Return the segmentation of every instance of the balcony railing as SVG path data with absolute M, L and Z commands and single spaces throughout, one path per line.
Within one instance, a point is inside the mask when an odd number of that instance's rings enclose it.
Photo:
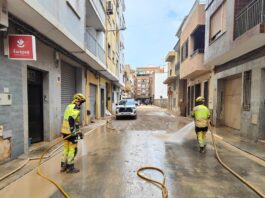
M 248 31 L 250 29 L 259 24 L 261 24 L 265 22 L 265 0 L 254 0 L 248 4 L 235 18 L 235 38 L 236 38 Z
M 85 35 L 85 44 L 88 50 L 97 57 L 104 63 L 105 63 L 105 52 L 104 50 L 94 37 L 90 34 L 92 33 L 86 32 Z

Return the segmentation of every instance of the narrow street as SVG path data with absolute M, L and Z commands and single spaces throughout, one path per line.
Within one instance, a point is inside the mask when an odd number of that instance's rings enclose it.
M 109 127 L 102 127 L 86 135 L 84 139 L 79 142 L 79 151 L 76 161 L 76 166 L 82 170 L 77 174 L 60 174 L 60 153 L 43 164 L 41 168 L 46 175 L 56 180 L 65 190 L 71 197 L 110 198 L 120 198 L 127 197 L 134 198 L 153 197 L 158 198 L 162 197 L 160 189 L 144 181 L 137 177 L 136 173 L 139 168 L 143 166 L 155 166 L 164 170 L 167 177 L 166 183 L 169 191 L 169 197 L 247 197 L 245 198 L 257 197 L 257 195 L 250 190 L 221 166 L 214 157 L 214 149 L 209 143 L 205 154 L 199 153 L 196 142 L 195 135 L 193 131 L 192 124 L 185 126 L 184 130 L 177 131 L 188 123 L 186 120 L 178 119 L 158 107 L 144 106 L 138 108 L 138 120 L 121 119 L 112 121 L 112 127 L 117 130 L 113 130 Z M 61 193 L 51 184 L 41 178 L 36 174 L 36 170 L 32 171 L 0 191 L 0 197 L 39 197 L 62 197 Z M 219 145 L 221 156 L 226 156 L 224 161 L 230 165 L 246 178 L 252 182 L 261 190 L 263 190 L 265 168 Z M 151 172 L 146 172 L 147 175 L 157 179 L 162 179 L 158 174 Z

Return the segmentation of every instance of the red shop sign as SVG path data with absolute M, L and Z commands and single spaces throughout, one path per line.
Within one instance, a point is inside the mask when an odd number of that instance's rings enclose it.
M 11 34 L 13 35 L 8 35 L 8 39 L 9 55 L 8 54 L 9 59 L 24 60 L 36 60 L 36 44 L 35 37 L 31 35 L 17 35 Z

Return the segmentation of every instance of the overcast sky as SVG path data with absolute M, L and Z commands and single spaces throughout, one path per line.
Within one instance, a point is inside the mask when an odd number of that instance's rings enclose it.
M 165 64 L 164 59 L 168 51 L 172 50 L 177 41 L 177 37 L 175 35 L 183 19 L 189 12 L 195 0 L 125 0 L 126 6 L 125 18 L 127 30 L 124 32 L 125 42 L 125 64 L 129 64 L 133 67 L 144 66 L 152 64 L 157 66 Z

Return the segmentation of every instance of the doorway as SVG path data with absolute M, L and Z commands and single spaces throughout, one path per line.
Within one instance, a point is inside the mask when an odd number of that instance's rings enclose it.
M 241 94 L 242 82 L 242 78 L 240 75 L 239 77 L 235 77 L 230 79 L 226 79 L 225 81 L 224 94 L 224 122 L 226 126 L 236 129 L 240 130 L 241 114 Z
M 191 97 L 190 101 L 191 103 L 190 108 L 191 106 L 190 112 L 190 116 L 191 114 L 191 113 L 193 110 L 195 102 L 194 98 L 194 94 L 195 86 L 192 86 L 191 89 Z
M 190 115 L 191 109 L 191 87 L 188 87 L 188 117 Z
M 261 101 L 260 116 L 261 130 L 259 136 L 260 139 L 265 140 L 265 69 L 262 69 L 261 87 Z
M 205 104 L 208 108 L 209 98 L 209 82 L 207 81 L 205 82 L 204 83 L 204 92 Z
M 194 97 L 195 100 L 199 97 L 201 96 L 201 84 L 196 84 L 195 87 L 195 99 Z
M 96 117 L 96 94 L 97 86 L 92 84 L 90 84 L 90 107 L 91 117 L 94 118 Z
M 43 141 L 44 134 L 43 125 L 43 76 L 42 72 L 38 71 L 39 70 L 28 69 L 27 73 L 28 87 L 28 122 L 29 138 L 31 142 L 31 143 L 35 143 Z
M 61 118 L 63 119 L 64 112 L 67 106 L 68 105 L 72 102 L 74 94 L 77 93 L 77 89 L 76 82 L 77 81 L 76 76 L 76 68 L 72 66 L 65 62 L 62 62 L 61 65 Z
M 101 95 L 100 100 L 100 102 L 101 106 L 100 104 L 101 109 L 100 107 L 101 111 L 101 117 L 105 117 L 105 92 L 104 88 L 101 88 L 100 91 L 100 97 Z

